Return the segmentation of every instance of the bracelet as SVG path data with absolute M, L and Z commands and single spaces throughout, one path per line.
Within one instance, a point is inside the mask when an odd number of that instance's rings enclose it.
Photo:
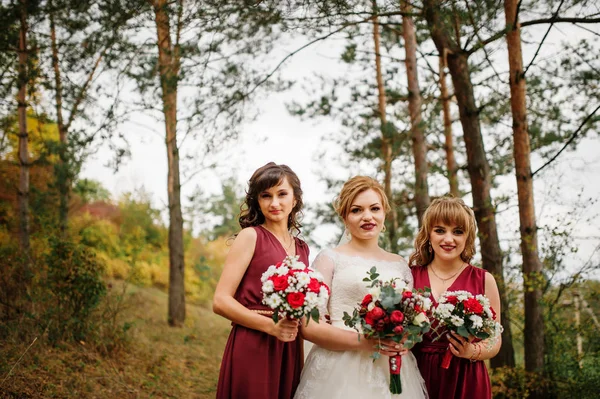
M 480 360 L 481 350 L 481 346 L 478 342 L 477 344 L 472 344 L 474 347 L 473 355 L 471 356 L 469 360 L 473 363 Z
M 475 362 L 476 353 L 477 351 L 477 346 L 479 345 L 471 343 L 471 345 L 473 348 L 473 352 L 470 358 L 469 359 L 470 362 Z

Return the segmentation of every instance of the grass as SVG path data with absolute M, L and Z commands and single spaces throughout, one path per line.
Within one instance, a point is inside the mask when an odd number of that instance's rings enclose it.
M 41 338 L 27 350 L 32 341 L 17 343 L 17 339 L 0 342 L 0 398 L 214 398 L 221 358 L 230 328 L 229 322 L 203 307 L 188 305 L 185 327 L 173 329 L 167 325 L 167 294 L 155 288 L 143 288 L 128 286 L 126 293 L 125 307 L 118 317 L 120 325 L 126 322 L 133 325 L 127 333 L 128 338 L 125 345 L 105 356 L 97 345 L 84 342 L 65 344 L 55 347 L 49 345 Z M 111 290 L 118 290 L 118 282 Z

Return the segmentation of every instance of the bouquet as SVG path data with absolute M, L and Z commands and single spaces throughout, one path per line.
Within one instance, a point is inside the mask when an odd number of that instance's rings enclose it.
M 323 275 L 298 260 L 298 256 L 287 256 L 283 261 L 268 267 L 261 277 L 263 297 L 263 303 L 274 310 L 272 318 L 276 324 L 280 318 L 299 319 L 307 315 L 307 325 L 312 317 L 317 323 L 320 317 L 319 306 L 326 307 L 330 292 L 329 288 L 323 281 Z
M 378 279 L 379 275 L 374 266 L 368 273 L 368 277 L 362 281 L 370 282 L 369 292 L 351 315 L 345 312 L 343 318 L 345 325 L 354 328 L 367 338 L 390 339 L 398 343 L 403 342 L 404 348 L 409 349 L 422 340 L 422 335 L 430 329 L 430 322 L 427 314 L 432 306 L 429 297 L 429 292 L 420 292 L 408 289 L 406 283 L 399 279 L 383 282 Z M 399 394 L 402 390 L 400 375 L 401 361 L 401 356 L 397 355 L 389 358 L 390 384 L 390 393 Z M 381 354 L 374 352 L 373 358 L 378 359 Z
M 499 322 L 495 322 L 496 314 L 494 310 L 490 305 L 489 299 L 484 295 L 475 295 L 466 291 L 447 291 L 441 296 L 437 305 L 433 310 L 433 317 L 439 322 L 435 329 L 437 336 L 434 340 L 440 339 L 441 335 L 440 331 L 450 330 L 466 338 L 473 337 L 483 340 L 488 338 L 497 339 L 500 335 L 503 329 Z M 441 366 L 443 368 L 448 369 L 452 358 L 452 353 L 449 348 L 444 355 Z

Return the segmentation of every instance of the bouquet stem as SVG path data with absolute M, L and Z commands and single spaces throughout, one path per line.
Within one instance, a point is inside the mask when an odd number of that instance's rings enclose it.
M 450 365 L 453 355 L 449 348 L 448 348 L 444 354 L 442 361 L 441 366 L 443 369 L 448 369 Z
M 402 387 L 400 373 L 401 365 L 402 361 L 402 357 L 398 355 L 389 358 L 390 382 L 390 392 L 393 394 L 398 394 L 402 393 Z

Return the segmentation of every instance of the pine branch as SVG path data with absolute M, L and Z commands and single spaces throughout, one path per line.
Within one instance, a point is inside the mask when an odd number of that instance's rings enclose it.
M 600 23 L 600 18 L 592 18 L 586 17 L 582 18 L 558 17 L 550 17 L 552 18 L 539 19 L 523 22 L 520 24 L 522 28 L 535 25 L 544 24 L 568 23 L 577 24 Z M 478 43 L 470 49 L 466 51 L 469 55 L 475 52 L 489 44 L 503 37 L 508 32 L 509 26 L 491 35 L 490 37 Z
M 600 109 L 600 104 L 593 112 L 586 117 L 575 132 L 571 136 L 569 139 L 563 146 L 552 158 L 530 175 L 533 177 L 539 172 L 551 163 L 558 158 L 558 157 L 573 141 L 579 134 L 587 123 Z
M 554 25 L 553 21 L 548 28 L 546 32 L 538 46 L 538 47 L 532 59 L 523 73 L 523 76 L 527 76 L 526 75 L 530 67 L 532 66 L 540 51 L 542 46 Z M 555 12 L 553 17 L 557 17 L 563 4 L 565 0 L 561 0 L 561 2 L 557 8 L 556 12 Z

